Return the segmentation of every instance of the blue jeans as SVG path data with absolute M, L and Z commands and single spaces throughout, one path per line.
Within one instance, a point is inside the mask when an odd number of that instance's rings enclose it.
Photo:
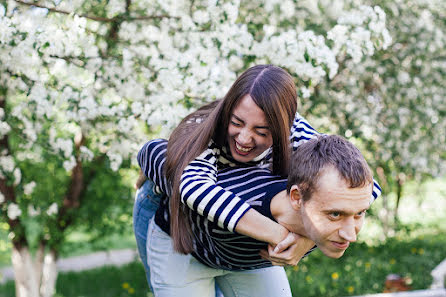
M 150 280 L 150 269 L 148 265 L 147 251 L 148 241 L 147 243 L 148 226 L 155 214 L 158 208 L 162 196 L 154 193 L 155 184 L 151 180 L 147 180 L 136 193 L 133 211 L 133 228 L 136 240 L 139 255 L 145 270 L 147 282 L 153 293 L 153 291 Z M 216 285 L 215 290 L 215 297 L 224 297 L 220 289 Z
M 154 216 L 160 202 L 162 195 L 158 195 L 154 193 L 155 184 L 151 181 L 147 180 L 136 193 L 133 211 L 133 228 L 139 255 L 143 264 L 147 280 L 150 288 L 150 270 L 147 261 L 147 255 L 146 248 L 148 225 L 150 221 Z

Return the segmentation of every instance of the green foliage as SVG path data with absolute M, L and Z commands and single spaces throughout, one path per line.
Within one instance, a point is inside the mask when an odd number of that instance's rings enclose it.
M 387 274 L 395 273 L 410 279 L 412 289 L 426 289 L 432 281 L 430 271 L 446 257 L 446 252 L 443 248 L 446 242 L 444 238 L 442 239 L 437 236 L 426 236 L 407 241 L 399 241 L 395 239 L 390 239 L 384 244 L 373 247 L 368 246 L 364 243 L 353 244 L 341 259 L 332 259 L 325 257 L 319 250 L 305 259 L 297 266 L 287 270 L 288 275 L 293 292 L 297 295 L 312 296 L 343 296 L 382 292 Z

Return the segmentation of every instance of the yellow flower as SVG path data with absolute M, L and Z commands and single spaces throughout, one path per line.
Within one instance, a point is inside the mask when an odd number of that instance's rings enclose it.
M 417 250 L 414 246 L 411 250 L 411 251 L 414 255 L 417 251 Z
M 128 291 L 130 294 L 134 294 L 135 293 L 135 289 L 133 288 L 129 288 Z
M 311 283 L 312 281 L 312 280 L 311 276 L 306 276 L 306 278 L 305 278 L 308 283 Z
M 295 271 L 299 271 L 299 265 L 298 267 L 297 265 L 293 267 L 294 272 Z
M 371 267 L 371 263 L 370 262 L 366 262 L 365 265 L 365 266 L 367 269 Z
M 396 263 L 396 261 L 393 257 L 392 259 L 390 259 L 389 263 L 392 265 Z
M 128 289 L 130 287 L 129 283 L 125 282 L 122 284 L 122 286 L 124 289 Z
M 423 255 L 425 251 L 424 250 L 423 248 L 420 248 L 418 251 L 419 254 L 422 255 Z
M 339 278 L 339 274 L 336 272 L 334 272 L 334 274 L 333 272 L 331 276 L 333 280 L 337 280 Z
M 348 293 L 353 293 L 354 291 L 354 287 L 353 286 L 349 286 L 347 289 Z

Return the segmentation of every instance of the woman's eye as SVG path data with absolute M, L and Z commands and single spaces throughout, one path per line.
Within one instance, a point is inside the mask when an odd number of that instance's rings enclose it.
M 229 122 L 233 125 L 238 127 L 242 125 L 241 124 L 234 121 Z
M 268 136 L 267 135 L 266 133 L 258 132 L 257 133 L 256 131 L 257 135 L 264 137 Z

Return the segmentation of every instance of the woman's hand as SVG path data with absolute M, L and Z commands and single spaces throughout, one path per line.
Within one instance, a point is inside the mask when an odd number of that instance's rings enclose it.
M 278 266 L 285 266 L 289 265 L 296 266 L 301 259 L 315 244 L 313 241 L 307 238 L 291 232 L 289 232 L 287 236 L 279 243 L 274 247 L 272 245 L 268 245 L 268 251 L 264 250 L 261 251 L 260 254 L 263 259 L 271 261 L 272 264 Z
M 147 179 L 146 177 L 140 169 L 140 172 L 137 180 L 135 184 L 134 185 L 135 190 L 138 190 L 144 183 Z

